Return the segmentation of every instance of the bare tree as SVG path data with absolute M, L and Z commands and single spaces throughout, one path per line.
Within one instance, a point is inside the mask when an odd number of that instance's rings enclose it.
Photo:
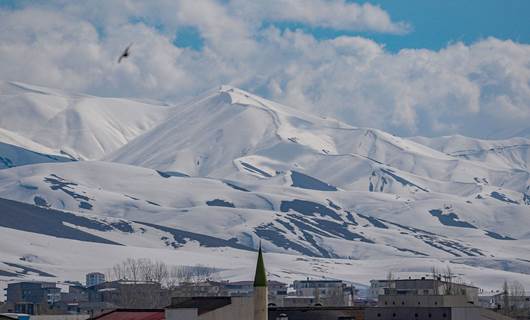
M 454 290 L 453 281 L 454 275 L 450 266 L 447 266 L 447 268 L 441 276 L 444 282 L 444 294 L 446 295 L 450 295 L 455 294 Z
M 439 280 L 440 276 L 435 266 L 433 266 L 431 270 L 431 274 L 433 279 L 434 285 L 434 293 L 435 295 L 439 295 Z
M 503 301 L 503 313 L 512 317 L 521 318 L 527 316 L 529 312 L 528 308 L 526 304 L 526 298 L 524 286 L 520 282 L 516 281 L 510 282 L 505 281 L 503 285 L 503 291 L 502 295 Z
M 169 270 L 166 264 L 162 262 L 158 261 L 153 264 L 152 265 L 152 273 L 153 281 L 159 283 L 166 286 L 169 279 Z
M 124 261 L 113 266 L 109 273 L 109 280 L 125 280 L 135 282 L 143 281 L 144 282 L 154 282 L 163 285 L 169 280 L 169 270 L 167 266 L 164 262 L 158 261 L 154 262 L 148 259 L 137 259 L 129 258 Z
M 193 274 L 191 269 L 185 266 L 173 266 L 170 272 L 170 278 L 174 279 L 177 284 L 178 284 L 186 282 L 191 282 L 192 280 Z
M 166 286 L 169 281 L 169 274 L 167 265 L 163 262 L 159 261 L 154 262 L 148 259 L 141 259 L 129 258 L 113 266 L 109 273 L 110 275 L 109 280 L 116 280 L 114 286 L 118 293 L 116 297 L 110 298 L 116 300 L 115 302 L 122 307 L 151 308 L 160 307 L 167 303 L 162 286 Z
M 502 309 L 503 309 L 503 313 L 508 314 L 509 312 L 510 301 L 509 290 L 509 286 L 507 281 L 505 280 L 503 284 L 502 295 L 503 300 L 503 304 Z
M 214 268 L 206 266 L 201 265 L 189 266 L 184 266 L 174 266 L 169 273 L 171 278 L 175 281 L 171 282 L 184 283 L 196 283 L 203 282 L 212 278 L 218 271 Z

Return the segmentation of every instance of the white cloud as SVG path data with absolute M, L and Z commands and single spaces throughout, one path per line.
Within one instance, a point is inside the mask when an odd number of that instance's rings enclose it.
M 251 4 L 238 6 L 235 0 L 224 6 L 214 1 L 205 1 L 199 7 L 190 5 L 190 1 L 161 1 L 155 6 L 151 2 L 121 1 L 90 2 L 90 7 L 78 2 L 63 2 L 60 11 L 50 5 L 0 12 L 0 80 L 13 80 L 107 96 L 131 96 L 179 101 L 224 83 L 236 85 L 298 108 L 336 117 L 355 125 L 379 128 L 402 135 L 437 135 L 455 133 L 486 137 L 493 132 L 527 127 L 530 120 L 530 46 L 491 38 L 469 45 L 455 43 L 439 51 L 408 49 L 395 54 L 385 51 L 383 46 L 369 39 L 345 36 L 321 41 L 301 31 L 256 28 L 252 18 L 258 16 Z M 176 30 L 183 26 L 196 26 L 205 42 L 203 50 L 197 51 L 175 47 L 172 42 Z M 322 3 L 316 0 L 311 2 L 315 7 L 287 14 L 282 17 L 319 25 L 329 23 L 324 9 L 316 11 Z M 129 42 L 134 42 L 131 57 L 121 64 L 116 63 L 117 56 Z M 264 19 L 271 15 L 280 0 L 263 8 Z M 352 6 L 343 2 L 334 2 L 335 6 Z M 333 28 L 346 28 L 337 21 Z
M 326 0 L 272 0 L 264 2 L 241 0 L 231 0 L 229 4 L 233 11 L 243 19 L 256 21 L 289 22 L 296 22 L 305 24 L 315 27 L 322 27 L 342 30 L 357 31 L 370 31 L 401 34 L 410 31 L 411 27 L 406 22 L 393 22 L 388 13 L 379 7 L 368 3 L 359 4 L 342 0 L 324 1 Z

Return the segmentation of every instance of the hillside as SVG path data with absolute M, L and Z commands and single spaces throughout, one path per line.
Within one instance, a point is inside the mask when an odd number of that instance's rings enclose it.
M 157 250 L 176 252 L 199 246 L 196 252 L 224 248 L 235 255 L 254 249 L 261 240 L 265 249 L 286 264 L 303 259 L 308 263 L 297 271 L 278 271 L 278 277 L 315 275 L 314 260 L 346 278 L 361 282 L 364 277 L 347 276 L 343 273 L 367 272 L 375 266 L 403 265 L 407 271 L 427 272 L 434 265 L 451 264 L 466 276 L 493 287 L 502 285 L 486 283 L 486 275 L 530 281 L 530 254 L 526 248 L 530 243 L 530 178 L 526 138 L 490 141 L 457 136 L 436 138 L 400 138 L 376 129 L 353 127 L 333 119 L 317 117 L 228 86 L 211 90 L 193 101 L 173 106 L 159 105 L 127 100 L 78 95 L 16 83 L 0 97 L 0 110 L 9 115 L 0 119 L 0 159 L 10 159 L 0 163 L 0 196 L 3 200 L 1 227 L 14 237 L 55 237 L 59 243 L 84 242 L 89 238 L 99 247 L 146 247 L 146 256 Z M 55 226 L 52 234 L 45 228 L 23 229 L 36 217 L 32 210 L 52 212 L 56 215 L 38 214 L 42 227 L 49 223 Z M 79 272 L 78 266 L 66 267 L 57 277 Z M 26 254 L 10 249 L 10 258 Z M 337 271 L 329 265 L 351 265 Z M 45 253 L 54 257 L 53 249 Z

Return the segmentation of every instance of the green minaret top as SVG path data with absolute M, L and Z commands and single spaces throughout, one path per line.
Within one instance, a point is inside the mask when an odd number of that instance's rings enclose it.
M 261 242 L 260 244 L 258 254 L 258 258 L 256 268 L 255 277 L 253 286 L 256 287 L 267 287 L 267 283 L 266 274 L 264 263 L 261 246 Z

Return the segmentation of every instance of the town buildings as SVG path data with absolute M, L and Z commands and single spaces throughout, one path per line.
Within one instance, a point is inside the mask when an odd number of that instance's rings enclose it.
M 472 286 L 439 279 L 430 279 L 423 278 L 419 279 L 411 279 L 393 280 L 371 281 L 371 285 L 379 289 L 378 302 L 378 306 L 393 306 L 397 305 L 406 306 L 426 306 L 430 307 L 453 306 L 458 306 L 479 305 L 478 294 L 480 290 L 476 287 Z
M 86 287 L 89 287 L 97 285 L 105 282 L 105 276 L 103 273 L 97 272 L 91 272 L 93 273 L 88 273 L 86 276 Z
M 191 297 L 178 297 L 172 298 L 172 303 L 166 310 L 166 320 L 226 320 L 241 319 L 268 320 L 268 296 L 266 270 L 260 245 L 253 285 L 252 295 L 234 296 Z
M 59 301 L 61 297 L 61 290 L 57 287 L 55 283 L 45 282 L 20 282 L 16 283 L 10 283 L 6 289 L 6 294 L 7 308 L 9 312 L 31 314 L 41 313 L 48 309 L 48 306 Z
M 296 297 L 286 297 L 284 305 L 287 306 L 313 306 L 317 305 L 324 306 L 352 306 L 353 304 L 355 288 L 340 280 L 313 280 L 307 279 L 294 281 L 293 286 L 296 293 Z
M 419 279 L 387 280 L 376 280 L 371 282 L 371 293 L 378 293 L 377 306 L 365 308 L 365 320 L 400 319 L 461 320 L 496 320 L 510 319 L 500 314 L 480 307 L 478 296 L 479 289 L 473 286 L 446 281 L 436 278 L 430 279 L 423 278 Z
M 161 284 L 154 282 L 149 282 L 119 280 L 115 281 L 101 283 L 87 288 L 88 298 L 88 302 L 92 304 L 94 309 L 98 309 L 98 305 L 102 307 L 107 307 L 112 304 L 115 308 L 158 308 L 163 307 L 169 304 L 169 294 L 167 290 L 162 289 Z
M 295 280 L 290 288 L 284 283 L 268 280 L 262 252 L 260 247 L 253 281 L 218 281 L 186 282 L 166 289 L 156 282 L 122 280 L 105 282 L 85 287 L 79 284 L 70 284 L 69 292 L 62 292 L 55 283 L 43 282 L 30 282 L 10 283 L 6 289 L 8 299 L 6 306 L 12 307 L 6 312 L 19 313 L 57 315 L 45 320 L 81 320 L 67 317 L 76 315 L 101 320 L 226 320 L 231 319 L 266 320 L 296 320 L 300 319 L 329 320 L 365 319 L 370 320 L 420 320 L 507 320 L 511 318 L 480 306 L 479 289 L 469 285 L 442 280 L 438 277 L 416 279 L 372 280 L 368 300 L 375 300 L 376 306 L 366 303 L 354 305 L 355 287 L 342 281 L 329 279 L 315 279 Z M 504 301 L 510 301 L 510 307 L 516 305 L 527 306 L 528 299 L 522 296 L 509 300 L 499 294 L 490 297 L 490 302 L 498 309 Z

